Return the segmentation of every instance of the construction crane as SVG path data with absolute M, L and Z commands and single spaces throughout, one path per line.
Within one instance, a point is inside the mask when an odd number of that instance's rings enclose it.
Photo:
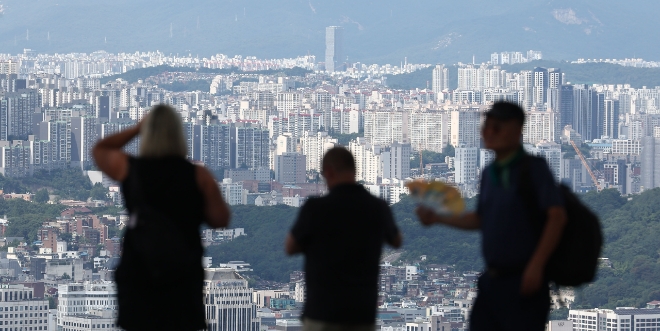
M 576 152 L 580 159 L 584 167 L 585 167 L 593 181 L 595 186 L 596 186 L 597 191 L 599 192 L 603 189 L 600 185 L 595 175 L 591 169 L 590 165 L 587 162 L 584 156 L 573 140 L 568 141 L 572 146 Z

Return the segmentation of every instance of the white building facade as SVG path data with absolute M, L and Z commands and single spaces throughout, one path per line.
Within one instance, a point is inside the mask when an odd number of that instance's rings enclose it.
M 204 292 L 207 322 L 209 331 L 260 331 L 260 324 L 256 316 L 257 305 L 253 301 L 253 289 L 248 287 L 247 281 L 232 269 L 228 268 L 205 269 Z

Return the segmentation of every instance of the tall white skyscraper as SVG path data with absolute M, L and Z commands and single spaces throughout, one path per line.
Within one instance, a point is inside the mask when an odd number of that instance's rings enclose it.
M 432 89 L 438 99 L 440 99 L 440 95 L 442 95 L 442 91 L 449 88 L 448 83 L 448 70 L 443 64 L 437 64 L 433 71 L 432 78 Z
M 326 71 L 330 72 L 346 70 L 343 64 L 344 59 L 343 48 L 343 28 L 339 26 L 330 26 L 326 28 L 326 44 L 325 61 Z

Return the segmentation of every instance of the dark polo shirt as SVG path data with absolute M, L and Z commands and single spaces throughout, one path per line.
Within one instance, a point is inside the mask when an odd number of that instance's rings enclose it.
M 477 210 L 481 223 L 482 243 L 483 255 L 487 266 L 494 268 L 524 268 L 536 249 L 540 238 L 542 226 L 534 223 L 531 214 L 538 211 L 544 216 L 550 207 L 563 205 L 558 187 L 550 170 L 545 160 L 537 157 L 530 157 L 521 149 L 517 155 L 503 164 L 493 163 L 484 169 L 482 174 L 480 191 Z M 535 194 L 536 206 L 527 206 L 521 192 L 521 170 L 524 162 L 529 162 L 527 165 Z
M 305 259 L 304 268 L 306 275 L 306 284 L 307 296 L 303 313 L 303 317 L 330 323 L 359 324 L 374 323 L 376 317 L 380 258 L 383 244 L 394 240 L 398 232 L 389 207 L 386 202 L 373 196 L 359 184 L 347 184 L 333 188 L 327 196 L 309 199 L 301 208 L 291 233 L 302 249 Z

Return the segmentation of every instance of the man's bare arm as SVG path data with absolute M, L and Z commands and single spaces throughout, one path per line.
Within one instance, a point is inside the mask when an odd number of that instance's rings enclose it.
M 416 213 L 424 225 L 443 224 L 457 228 L 467 230 L 475 230 L 480 228 L 480 221 L 478 216 L 475 212 L 467 213 L 455 216 L 440 216 L 434 213 L 431 209 L 423 207 L 417 207 Z
M 295 239 L 291 233 L 290 232 L 287 236 L 285 243 L 285 251 L 287 255 L 293 255 L 297 254 L 302 253 L 302 249 Z

